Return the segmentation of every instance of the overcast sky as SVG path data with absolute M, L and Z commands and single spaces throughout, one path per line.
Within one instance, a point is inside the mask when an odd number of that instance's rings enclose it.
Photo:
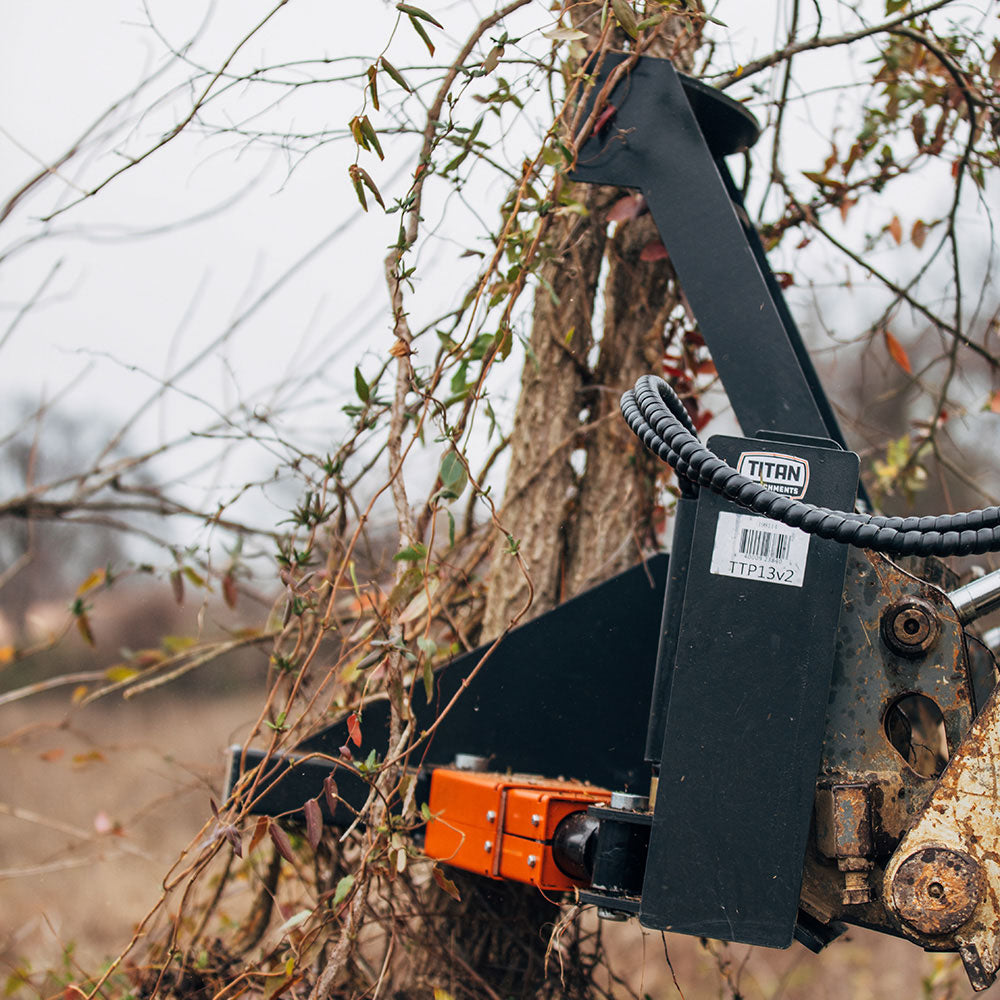
M 203 352 L 207 355 L 132 430 L 133 447 L 184 436 L 237 405 L 265 417 L 279 409 L 310 448 L 344 424 L 338 404 L 353 391 L 353 365 L 373 368 L 390 343 L 382 261 L 399 217 L 360 212 L 345 170 L 355 154 L 349 141 L 325 142 L 305 156 L 265 137 L 252 141 L 194 130 L 116 180 L 96 197 L 42 225 L 38 216 L 64 206 L 123 161 L 105 142 L 25 200 L 0 229 L 0 253 L 47 232 L 0 263 L 0 402 L 60 397 L 64 408 L 112 427 L 128 417 L 156 388 Z M 50 165 L 110 106 L 153 74 L 157 79 L 110 116 L 115 145 L 135 155 L 154 143 L 190 105 L 192 87 L 185 82 L 199 66 L 213 69 L 269 9 L 267 3 L 226 0 L 211 6 L 199 0 L 87 0 L 6 0 L 0 51 L 0 192 L 14 192 L 42 165 Z M 391 33 L 395 12 L 389 4 L 292 0 L 246 46 L 230 68 L 242 70 L 281 62 L 377 53 Z M 232 87 L 205 111 L 206 121 L 266 132 L 340 130 L 361 105 L 356 85 L 335 84 L 297 90 L 275 106 L 264 87 Z M 421 280 L 413 301 L 423 321 L 448 308 L 460 286 L 462 245 L 481 236 L 476 219 L 493 226 L 504 184 L 495 181 L 466 198 L 432 204 L 426 225 L 441 237 L 420 250 Z M 811 57 L 802 84 L 814 93 L 808 104 L 792 103 L 789 132 L 803 169 L 820 167 L 837 109 L 856 100 L 843 56 L 832 51 Z M 729 24 L 720 62 L 738 63 L 772 49 L 784 36 L 780 3 L 722 4 L 717 11 Z M 386 138 L 387 161 L 362 160 L 390 199 L 406 190 L 413 140 Z M 544 123 L 529 111 L 496 150 L 515 167 Z M 488 7 L 464 2 L 429 5 L 454 38 Z M 425 61 L 419 42 L 404 23 L 388 50 L 397 67 Z M 548 3 L 539 3 L 517 17 L 518 31 L 551 25 Z M 801 253 L 795 262 L 820 286 L 844 280 Z M 355 71 L 365 63 L 336 63 L 320 68 L 289 67 L 287 78 Z M 825 32 L 847 24 L 846 5 L 827 3 Z M 392 125 L 395 92 L 372 119 L 380 128 Z M 215 482 L 237 484 L 244 467 L 215 471 Z M 917 203 L 897 209 L 907 228 L 923 209 Z M 40 288 L 39 303 L 24 316 L 18 312 Z M 183 61 L 169 56 L 195 38 Z M 885 10 L 882 3 L 866 4 L 874 16 Z

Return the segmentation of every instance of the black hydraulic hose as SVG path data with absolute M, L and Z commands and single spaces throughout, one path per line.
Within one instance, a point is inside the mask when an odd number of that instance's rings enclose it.
M 964 555 L 1000 551 L 1000 507 L 995 506 L 958 514 L 899 518 L 830 510 L 784 496 L 739 473 L 702 445 L 680 399 L 663 379 L 650 375 L 640 377 L 634 388 L 622 395 L 621 410 L 628 424 L 644 445 L 675 469 L 681 482 L 704 486 L 747 509 L 817 536 L 892 555 Z

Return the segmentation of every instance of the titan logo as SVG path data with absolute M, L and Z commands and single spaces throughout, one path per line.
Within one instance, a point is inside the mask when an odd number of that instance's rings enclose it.
M 745 452 L 740 455 L 737 471 L 741 474 L 777 493 L 794 498 L 801 498 L 805 495 L 809 480 L 809 465 L 807 461 L 783 454 L 767 452 Z

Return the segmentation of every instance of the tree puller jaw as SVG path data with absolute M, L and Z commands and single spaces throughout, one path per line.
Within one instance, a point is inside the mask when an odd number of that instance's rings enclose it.
M 942 557 L 1000 551 L 1000 507 L 938 517 L 890 518 L 872 514 L 859 482 L 859 459 L 848 448 L 724 160 L 757 140 L 757 124 L 741 105 L 675 71 L 669 61 L 641 57 L 612 89 L 599 131 L 582 145 L 574 180 L 638 189 L 645 198 L 745 436 L 716 436 L 703 445 L 669 384 L 645 375 L 622 397 L 622 414 L 641 441 L 675 469 L 680 487 L 671 554 L 657 556 L 510 633 L 484 664 L 485 646 L 438 668 L 430 697 L 416 684 L 412 704 L 418 732 L 430 729 L 442 708 L 466 687 L 422 749 L 414 793 L 430 818 L 421 832 L 426 855 L 486 877 L 530 883 L 547 892 L 571 891 L 609 918 L 636 916 L 645 927 L 782 949 L 796 939 L 817 952 L 854 924 L 906 938 L 928 950 L 958 952 L 977 991 L 992 984 L 1000 967 L 1000 719 L 995 656 L 973 630 L 976 620 L 1000 605 L 1000 572 L 960 587 Z M 349 730 L 342 720 L 304 740 L 291 755 L 233 748 L 227 793 L 255 814 L 297 814 L 334 768 L 341 799 L 325 821 L 345 827 L 367 798 L 368 786 L 356 769 L 336 762 Z M 364 708 L 365 742 L 384 746 L 389 706 L 375 701 Z M 625 56 L 607 56 L 597 68 L 596 94 Z

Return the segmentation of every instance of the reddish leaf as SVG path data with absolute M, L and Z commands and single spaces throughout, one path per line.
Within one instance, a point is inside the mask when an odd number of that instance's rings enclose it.
M 906 351 L 900 343 L 888 329 L 884 329 L 884 334 L 888 351 L 890 355 L 895 362 L 902 370 L 908 374 L 912 374 L 912 367 Z
M 237 829 L 234 825 L 230 824 L 222 827 L 222 833 L 225 838 L 230 844 L 237 858 L 243 858 L 242 840 Z
M 707 359 L 698 363 L 696 367 L 696 373 L 702 375 L 708 374 L 713 375 L 717 374 L 717 370 L 714 361 Z
M 319 843 L 322 835 L 323 821 L 320 808 L 316 799 L 308 799 L 304 805 L 303 810 L 306 818 L 307 836 L 307 840 L 312 848 L 315 850 Z
M 669 256 L 665 247 L 661 241 L 657 240 L 646 244 L 641 251 L 639 257 L 640 261 L 649 262 L 668 259 Z
M 597 118 L 594 125 L 594 131 L 599 132 L 606 127 L 616 114 L 617 109 L 613 104 L 608 104 Z
M 54 748 L 39 754 L 40 759 L 46 762 L 54 762 L 60 759 L 64 755 L 65 751 L 63 748 Z
M 339 753 L 342 759 L 349 762 L 353 761 L 353 755 L 348 745 L 346 744 L 339 747 Z
M 911 241 L 918 249 L 923 247 L 927 235 L 928 227 L 921 219 L 917 219 L 912 226 L 911 235 Z
M 453 881 L 447 878 L 439 866 L 435 865 L 432 870 L 433 877 L 440 888 L 459 903 L 461 900 L 459 890 Z
M 701 431 L 709 422 L 713 418 L 714 414 L 712 411 L 706 410 L 702 410 L 694 419 L 693 421 L 696 431 Z
M 261 816 L 257 821 L 249 845 L 249 852 L 252 853 L 259 845 L 267 830 L 268 826 L 268 821 L 267 817 Z
M 990 411 L 996 413 L 1000 413 L 1000 389 L 992 395 L 989 406 Z
M 232 573 L 228 573 L 223 577 L 222 584 L 222 591 L 225 602 L 230 609 L 235 609 L 237 601 L 238 593 L 236 583 Z
M 331 815 L 335 813 L 338 802 L 339 793 L 337 785 L 331 773 L 324 779 L 323 790 L 326 803 Z
M 894 215 L 888 226 L 888 230 L 894 241 L 897 245 L 901 244 L 903 234 L 902 225 L 897 215 Z
M 286 833 L 276 824 L 272 822 L 268 824 L 268 833 L 277 850 L 281 856 L 291 863 L 294 863 L 294 853 L 289 839 Z
M 633 219 L 639 216 L 646 207 L 646 202 L 642 195 L 627 195 L 619 199 L 610 209 L 607 217 L 609 222 L 619 222 Z
M 850 209 L 854 207 L 857 203 L 857 199 L 845 198 L 840 202 L 839 208 L 843 223 L 846 222 Z
M 357 713 L 352 713 L 348 716 L 347 723 L 349 737 L 356 747 L 360 748 L 362 741 L 360 722 Z
M 774 272 L 780 288 L 784 290 L 790 287 L 794 284 L 794 277 L 790 272 L 782 271 Z

